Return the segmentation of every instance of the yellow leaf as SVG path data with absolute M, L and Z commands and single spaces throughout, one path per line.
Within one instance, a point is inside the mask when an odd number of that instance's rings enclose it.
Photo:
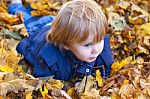
M 145 21 L 144 18 L 143 18 L 139 16 L 132 18 L 130 15 L 129 17 L 129 21 L 130 23 L 135 25 L 136 24 L 141 24 Z
M 48 94 L 48 91 L 46 87 L 45 88 L 45 83 L 40 89 L 40 91 L 43 97 L 45 97 L 45 94 Z M 41 88 L 44 87 L 44 89 Z
M 150 35 L 150 23 L 147 23 L 142 25 L 138 28 L 137 32 L 140 36 L 145 37 L 146 35 Z
M 126 80 L 126 78 L 123 82 L 123 84 L 129 84 L 129 80 Z
M 118 61 L 114 63 L 113 62 L 111 69 L 112 67 L 111 75 L 118 71 L 125 66 L 129 64 L 135 64 L 137 62 L 133 60 L 132 61 L 132 57 L 127 57 L 129 58 L 126 58 L 123 60 L 119 62 L 120 61 Z
M 140 12 L 144 15 L 149 16 L 149 13 L 142 9 L 138 6 L 136 4 L 132 3 L 131 10 L 134 11 Z
M 119 95 L 115 93 L 113 93 L 109 96 L 112 98 L 109 99 L 120 99 Z
M 0 6 L 0 12 L 8 13 L 6 9 L 2 6 Z
M 1 95 L 0 98 L 0 99 L 4 99 Z
M 0 18 L 1 20 L 10 24 L 12 24 L 16 23 L 20 20 L 18 16 L 16 15 L 11 15 L 7 13 L 1 12 L 0 13 Z
M 78 99 L 78 96 L 76 92 L 74 87 L 70 88 L 68 91 L 67 89 L 67 94 L 73 98 L 74 99 Z
M 42 87 L 41 85 L 40 91 L 44 99 L 50 99 L 51 96 L 48 95 L 48 89 L 47 89 L 45 84 L 44 83 Z
M 13 71 L 13 69 L 8 66 L 7 65 L 3 66 L 0 65 L 0 71 L 12 73 Z
M 103 83 L 102 77 L 99 75 L 101 75 L 99 70 L 96 70 L 96 81 L 98 82 L 98 86 L 101 87 L 102 87 Z
M 49 90 L 57 89 L 60 90 L 62 89 L 64 85 L 60 80 L 51 79 L 49 80 L 45 83 L 46 88 Z
M 33 9 L 37 9 L 37 7 L 35 3 L 33 2 L 31 2 L 30 5 Z
M 126 44 L 123 49 L 126 51 L 128 51 L 129 50 Z
M 32 99 L 32 91 L 31 91 L 27 93 L 26 94 L 26 99 Z

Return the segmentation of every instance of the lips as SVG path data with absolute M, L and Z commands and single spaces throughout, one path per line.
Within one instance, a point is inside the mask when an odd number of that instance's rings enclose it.
M 91 57 L 88 59 L 92 60 L 96 59 L 96 57 Z

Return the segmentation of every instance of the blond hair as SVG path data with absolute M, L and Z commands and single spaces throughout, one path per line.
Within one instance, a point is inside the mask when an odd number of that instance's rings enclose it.
M 107 20 L 99 5 L 94 1 L 92 0 L 72 0 L 74 1 L 70 1 L 64 4 L 58 13 L 58 14 L 55 18 L 52 24 L 51 29 L 47 36 L 48 43 L 49 42 L 53 43 L 59 46 L 63 45 L 67 45 L 71 43 L 72 42 L 82 42 L 86 40 L 90 35 L 94 35 L 94 42 L 98 42 L 102 40 L 107 31 L 108 27 Z

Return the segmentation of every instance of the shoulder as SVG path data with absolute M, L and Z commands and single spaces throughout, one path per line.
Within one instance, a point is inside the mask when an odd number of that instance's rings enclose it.
M 48 66 L 52 66 L 54 64 L 59 62 L 57 61 L 61 61 L 63 59 L 63 55 L 61 54 L 60 49 L 56 46 L 54 44 L 46 43 L 44 47 L 42 49 L 39 54 L 44 60 L 47 64 Z

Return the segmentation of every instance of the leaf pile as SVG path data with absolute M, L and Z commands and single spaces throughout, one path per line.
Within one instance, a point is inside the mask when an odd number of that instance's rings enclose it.
M 52 76 L 46 77 L 35 78 L 30 74 L 32 74 L 32 70 L 28 64 L 21 65 L 23 64 L 18 65 L 18 64 L 22 58 L 15 50 L 16 46 L 20 40 L 24 37 L 28 35 L 24 26 L 23 22 L 22 14 L 18 15 L 10 15 L 7 11 L 7 4 L 6 0 L 1 0 L 0 3 L 0 66 L 0 99 L 11 98 L 21 98 L 30 99 L 34 98 L 36 99 L 40 98 L 47 99 L 79 99 L 77 98 L 86 99 L 98 99 L 102 98 L 123 99 L 150 99 L 150 31 L 150 1 L 146 0 L 132 0 L 132 2 L 129 0 L 94 0 L 100 5 L 101 5 L 105 13 L 108 18 L 110 29 L 109 33 L 110 35 L 110 41 L 116 62 L 112 66 L 111 76 L 106 79 L 102 79 L 99 71 L 96 71 L 95 77 L 91 76 L 85 76 L 81 82 L 75 85 L 70 84 L 70 82 L 65 82 L 58 80 L 52 79 Z M 35 9 L 31 13 L 35 16 L 52 15 L 56 15 L 59 8 L 66 0 L 53 0 L 24 0 L 24 4 L 30 3 L 32 8 Z M 24 70 L 28 67 L 26 71 Z
M 1 37 L 14 38 L 18 40 L 21 40 L 21 36 L 19 35 L 25 36 L 29 35 L 28 34 L 24 25 L 22 14 L 18 14 L 14 15 L 9 14 L 7 10 L 7 2 L 5 0 L 1 0 L 0 3 L 0 31 L 1 31 L 0 35 Z
M 31 8 L 35 10 L 31 11 L 31 14 L 34 16 L 39 16 L 52 15 L 56 15 L 57 13 L 57 11 L 60 7 L 62 3 L 63 2 L 55 2 L 58 0 L 35 0 L 33 3 L 33 0 L 26 0 L 26 2 L 30 4 Z
M 141 57 L 139 58 L 143 58 L 144 61 L 149 62 L 150 56 L 150 15 L 150 11 L 149 9 L 150 5 L 150 1 L 144 0 L 146 1 L 140 0 L 138 1 L 134 0 L 132 3 L 130 0 L 128 1 L 115 1 L 111 3 L 107 2 L 102 2 L 102 6 L 103 6 L 108 17 L 108 21 L 110 25 L 111 31 L 110 29 L 111 39 L 111 44 L 114 54 L 115 59 L 120 60 L 121 60 L 127 57 L 132 56 L 136 58 Z M 108 5 L 110 4 L 113 4 L 113 6 Z M 145 6 L 146 5 L 148 6 Z

